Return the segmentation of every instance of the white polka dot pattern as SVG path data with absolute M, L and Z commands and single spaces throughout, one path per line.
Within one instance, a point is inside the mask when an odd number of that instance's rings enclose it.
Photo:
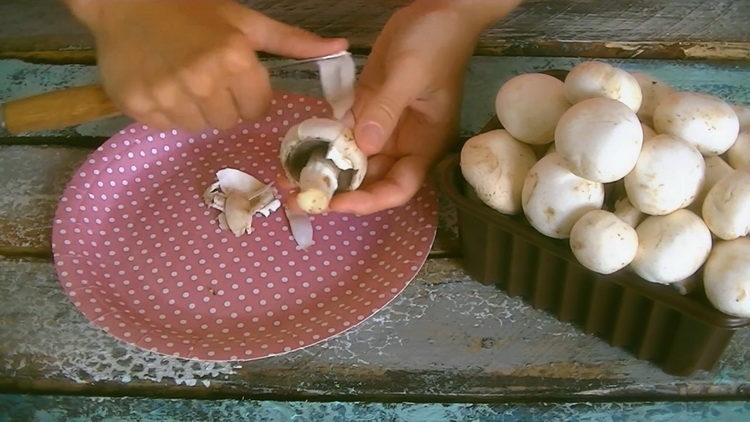
M 254 233 L 238 238 L 218 228 L 214 212 L 201 203 L 201 194 L 222 167 L 233 167 L 249 173 L 269 184 L 283 175 L 277 156 L 279 141 L 288 127 L 310 116 L 330 114 L 321 100 L 278 93 L 267 118 L 226 131 L 213 130 L 193 136 L 177 130 L 161 133 L 140 125 L 130 125 L 95 151 L 72 179 L 62 197 L 54 220 L 53 247 L 59 280 L 72 301 L 88 319 L 118 339 L 158 353 L 205 360 L 248 360 L 284 353 L 314 344 L 346 331 L 374 314 L 402 291 L 424 263 L 436 231 L 437 209 L 434 191 L 426 187 L 406 206 L 365 217 L 332 214 L 313 217 L 316 244 L 305 251 L 297 249 L 282 211 L 254 221 Z

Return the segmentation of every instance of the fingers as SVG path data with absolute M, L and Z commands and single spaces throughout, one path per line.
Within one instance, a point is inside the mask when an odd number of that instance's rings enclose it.
M 424 181 L 429 169 L 429 161 L 422 157 L 412 156 L 407 156 L 396 162 L 384 178 L 360 189 L 334 196 L 330 206 L 332 211 L 362 215 L 370 214 L 405 204 L 417 193 Z
M 239 116 L 246 120 L 256 120 L 265 114 L 270 103 L 272 95 L 271 87 L 268 72 L 259 62 L 250 73 L 238 74 L 232 77 L 229 83 L 229 89 L 234 99 Z

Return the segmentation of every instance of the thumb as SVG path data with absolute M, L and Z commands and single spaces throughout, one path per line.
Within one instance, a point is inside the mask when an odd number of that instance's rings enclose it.
M 257 50 L 281 56 L 293 58 L 307 58 L 327 55 L 348 50 L 348 41 L 342 38 L 324 38 L 300 28 L 288 25 L 270 18 L 257 12 L 251 11 L 252 18 L 245 19 L 241 29 L 251 38 Z

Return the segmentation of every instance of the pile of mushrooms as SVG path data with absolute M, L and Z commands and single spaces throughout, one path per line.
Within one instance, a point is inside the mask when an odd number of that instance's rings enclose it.
M 601 61 L 588 61 L 573 68 L 563 82 L 546 74 L 533 73 L 515 76 L 501 86 L 494 105 L 502 128 L 472 137 L 461 150 L 461 171 L 479 200 L 503 214 L 523 214 L 530 225 L 545 236 L 568 240 L 573 254 L 582 266 L 602 275 L 628 269 L 649 282 L 671 285 L 684 294 L 696 287 L 694 275 L 703 269 L 703 287 L 710 302 L 722 312 L 739 317 L 750 317 L 750 137 L 750 107 L 732 105 L 714 96 L 693 92 L 681 92 L 642 72 L 631 74 Z

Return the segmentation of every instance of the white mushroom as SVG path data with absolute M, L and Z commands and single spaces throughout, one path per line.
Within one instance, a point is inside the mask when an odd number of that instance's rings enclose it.
M 610 212 L 602 210 L 592 210 L 583 215 L 573 226 L 570 235 L 570 244 L 572 252 L 580 263 L 587 268 L 600 274 L 610 274 L 624 268 L 634 259 L 638 246 L 638 240 L 636 232 L 632 227 Z
M 715 308 L 729 315 L 744 318 L 750 318 L 750 238 L 740 238 L 734 240 L 721 242 L 715 246 L 709 257 L 704 270 L 704 287 L 706 295 Z
M 571 106 L 566 98 L 563 82 L 554 77 L 538 73 L 530 73 L 514 77 L 503 84 L 496 96 L 495 107 L 498 118 L 503 127 L 515 138 L 523 142 L 531 144 L 545 144 L 553 141 L 555 127 L 562 114 Z
M 707 195 L 703 204 L 703 217 L 710 230 L 718 237 L 725 240 L 729 240 L 748 235 L 750 231 L 750 173 L 736 169 L 713 186 Z
M 719 156 L 705 157 L 705 178 L 700 190 L 694 201 L 690 205 L 688 208 L 697 214 L 702 216 L 702 208 L 706 197 L 715 184 L 733 171 L 732 167 L 728 164 Z
M 736 114 L 737 114 L 740 125 L 740 131 L 750 131 L 750 107 L 746 105 L 736 104 L 732 106 L 732 107 Z
M 740 133 L 735 143 L 727 152 L 727 158 L 731 166 L 736 169 L 750 171 L 750 130 Z
M 527 176 L 523 186 L 522 197 L 523 210 L 530 224 L 544 235 L 556 238 L 568 238 L 572 227 L 578 219 L 588 211 L 601 208 L 604 200 L 604 189 L 601 183 L 590 181 L 577 176 L 568 169 L 563 158 L 557 152 L 544 157 L 534 165 Z
M 645 124 L 642 123 L 641 126 L 642 126 L 643 136 L 643 141 L 645 142 L 657 136 L 656 132 L 649 126 Z
M 633 206 L 627 197 L 623 197 L 614 203 L 614 214 L 623 221 L 634 228 L 640 224 L 646 216 L 640 210 Z
M 568 100 L 574 104 L 589 98 L 602 97 L 621 101 L 636 113 L 639 109 L 642 101 L 642 94 L 637 80 L 627 72 L 605 63 L 597 61 L 587 61 L 576 66 L 570 71 L 565 80 L 565 89 Z
M 628 198 L 633 205 L 646 214 L 655 215 L 664 215 L 689 205 L 695 198 L 704 180 L 705 168 L 704 158 L 692 145 L 667 135 L 659 135 L 644 144 L 639 158 L 634 169 L 624 179 Z
M 649 217 L 637 227 L 636 231 L 638 236 L 639 245 L 637 254 L 631 265 L 632 269 L 642 278 L 653 283 L 669 284 L 681 281 L 689 277 L 698 270 L 705 261 L 711 249 L 711 233 L 701 219 L 689 210 L 681 209 L 667 215 Z
M 555 131 L 555 144 L 557 152 L 563 157 L 574 174 L 593 181 L 607 183 L 621 179 L 633 169 L 640 153 L 643 139 L 643 129 L 635 113 L 621 102 L 607 98 L 592 98 L 581 101 L 570 108 L 561 118 Z
M 497 211 L 507 214 L 518 214 L 521 210 L 521 195 L 523 184 L 527 174 L 536 161 L 534 153 L 529 146 L 517 141 L 506 130 L 494 130 L 476 136 L 468 140 L 462 148 L 460 161 L 461 169 L 465 179 L 473 188 L 480 200 Z
M 662 99 L 674 91 L 669 85 L 644 73 L 635 72 L 631 74 L 637 81 L 641 89 L 642 95 L 642 102 L 638 112 L 638 116 L 640 120 L 650 125 L 653 123 L 653 113 L 656 107 Z
M 729 104 L 716 97 L 704 94 L 687 92 L 677 92 L 664 97 L 654 112 L 654 129 L 661 134 L 668 134 L 683 140 L 693 145 L 704 155 L 709 156 L 722 154 L 730 148 L 737 138 L 739 131 L 739 123 L 737 115 Z
M 326 211 L 331 198 L 335 192 L 353 190 L 360 186 L 366 173 L 367 159 L 357 146 L 351 130 L 339 121 L 321 118 L 312 118 L 304 121 L 289 129 L 280 147 L 280 159 L 288 178 L 300 188 L 297 201 L 301 209 L 308 213 L 314 214 Z

